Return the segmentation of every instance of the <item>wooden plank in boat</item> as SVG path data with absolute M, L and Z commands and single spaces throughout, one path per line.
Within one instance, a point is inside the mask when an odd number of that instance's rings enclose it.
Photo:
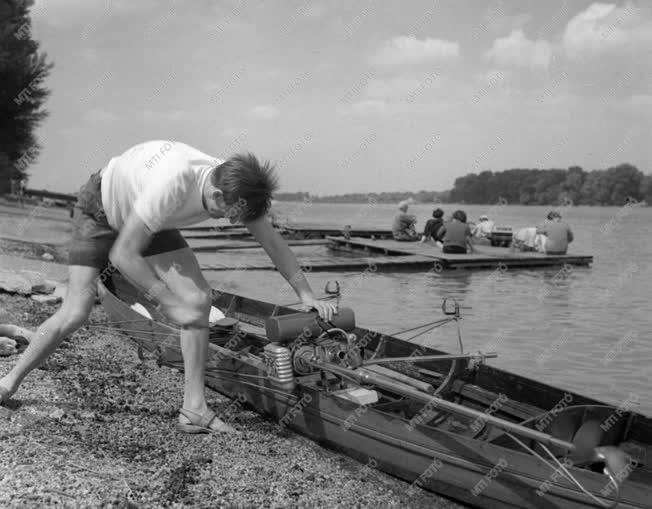
M 469 384 L 461 380 L 455 380 L 452 385 L 453 391 L 459 394 L 463 397 L 475 401 L 488 408 L 497 400 L 497 394 L 475 385 Z M 499 410 L 506 413 L 523 420 L 543 414 L 545 410 L 530 404 L 520 402 L 510 399 L 501 403 Z

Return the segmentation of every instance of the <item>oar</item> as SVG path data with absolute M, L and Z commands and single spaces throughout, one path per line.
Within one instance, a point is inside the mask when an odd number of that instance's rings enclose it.
M 490 352 L 485 354 L 480 353 L 476 354 L 453 354 L 431 355 L 426 355 L 420 356 L 416 355 L 405 357 L 388 357 L 369 360 L 365 360 L 362 364 L 364 366 L 375 364 L 403 361 L 413 362 L 434 361 L 446 360 L 469 359 L 475 358 L 479 359 L 494 358 L 498 357 L 498 354 L 494 352 Z
M 591 457 L 592 461 L 603 461 L 610 477 L 617 487 L 621 484 L 616 481 L 616 477 L 621 477 L 620 483 L 627 474 L 626 466 L 630 463 L 629 456 L 623 451 L 615 447 L 596 447 L 599 442 L 594 443 L 592 439 L 583 434 L 579 434 L 579 441 L 570 442 L 556 438 L 551 435 L 460 405 L 423 392 L 405 384 L 393 381 L 363 368 L 354 370 L 331 363 L 317 360 L 308 360 L 309 364 L 316 368 L 354 379 L 363 384 L 370 384 L 414 399 L 452 413 L 473 419 L 479 419 L 497 428 L 547 445 L 564 449 L 574 455 L 582 456 L 589 452 L 586 448 L 592 448 Z

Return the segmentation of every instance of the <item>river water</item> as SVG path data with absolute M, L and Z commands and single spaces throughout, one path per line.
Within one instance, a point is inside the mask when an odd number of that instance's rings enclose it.
M 440 318 L 442 298 L 453 297 L 462 303 L 462 329 L 465 351 L 497 351 L 499 357 L 488 361 L 493 365 L 618 405 L 625 401 L 640 401 L 638 410 L 652 416 L 652 395 L 648 392 L 652 369 L 652 307 L 649 300 L 652 281 L 652 207 L 569 207 L 560 210 L 576 236 L 568 253 L 594 255 L 594 262 L 591 268 L 513 269 L 454 272 L 442 275 L 427 272 L 415 273 L 330 272 L 312 273 L 307 276 L 315 292 L 321 294 L 327 281 L 336 279 L 342 284 L 343 296 L 341 305 L 353 308 L 359 325 L 387 333 L 399 331 Z M 275 204 L 275 213 L 296 222 L 312 222 L 341 228 L 346 225 L 390 228 L 396 206 L 376 204 L 281 203 Z M 277 271 L 227 271 L 205 273 L 213 286 L 280 303 L 293 303 L 297 298 Z M 499 224 L 517 228 L 540 224 L 551 208 L 531 206 L 464 206 L 442 205 L 448 217 L 456 208 L 463 208 L 471 221 L 486 212 Z M 422 342 L 449 351 L 457 350 L 455 325 L 449 325 L 417 338 Z M 333 256 L 325 246 L 292 248 L 299 257 Z M 264 254 L 244 250 L 229 252 L 235 261 L 264 259 Z M 432 206 L 416 205 L 409 210 L 418 216 L 421 230 L 432 211 Z M 200 262 L 211 263 L 211 254 L 200 254 Z

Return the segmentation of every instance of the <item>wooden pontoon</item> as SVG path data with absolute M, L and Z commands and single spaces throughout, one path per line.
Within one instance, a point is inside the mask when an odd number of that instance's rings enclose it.
M 300 239 L 304 239 L 325 238 L 329 236 L 335 236 L 344 235 L 362 238 L 392 239 L 392 231 L 388 229 L 370 228 L 343 225 L 339 228 L 315 223 L 282 223 L 276 225 L 279 230 L 285 238 Z
M 431 259 L 437 272 L 453 269 L 484 269 L 495 268 L 564 266 L 562 265 L 589 266 L 593 261 L 593 257 L 589 255 L 570 254 L 560 255 L 549 255 L 533 252 L 512 252 L 510 248 L 483 246 L 474 246 L 477 253 L 461 254 L 446 254 L 434 245 L 429 243 L 425 244 L 418 242 L 403 242 L 392 240 L 375 240 L 353 237 L 349 239 L 331 236 L 326 238 L 332 243 L 328 247 L 334 250 L 352 253 L 360 253 L 366 256 L 375 254 L 383 256 L 404 256 L 412 255 L 420 259 L 425 257 Z

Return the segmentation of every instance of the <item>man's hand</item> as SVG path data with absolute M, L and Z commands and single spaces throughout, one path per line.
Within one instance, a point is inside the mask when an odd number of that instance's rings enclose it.
M 333 315 L 338 313 L 337 307 L 334 303 L 326 301 L 321 301 L 316 299 L 312 296 L 309 296 L 302 298 L 302 305 L 305 311 L 309 311 L 313 309 L 317 310 L 321 319 L 328 321 L 332 320 Z

